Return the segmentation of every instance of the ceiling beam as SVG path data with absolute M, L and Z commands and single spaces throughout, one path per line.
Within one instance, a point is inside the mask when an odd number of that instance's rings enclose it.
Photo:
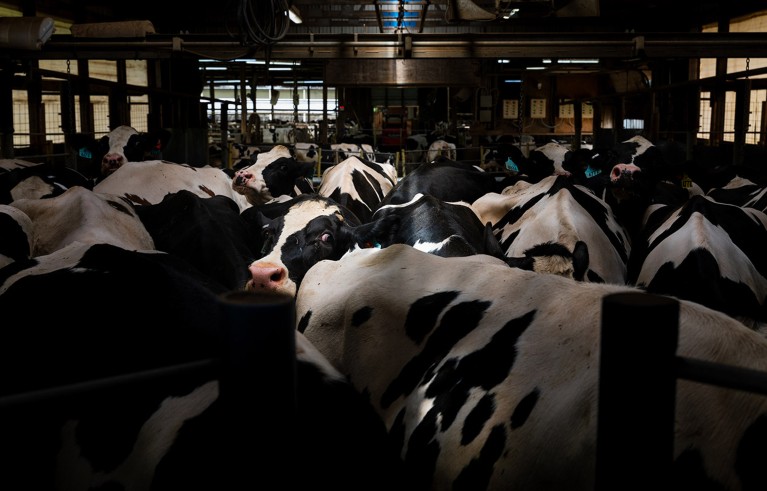
M 640 34 L 618 33 L 537 34 L 533 33 L 472 35 L 436 34 L 356 34 L 350 35 L 290 34 L 269 48 L 269 59 L 276 60 L 439 58 L 478 59 L 487 58 L 596 58 L 631 59 L 639 57 L 650 59 L 679 58 L 724 58 L 767 57 L 767 33 L 710 33 Z M 5 50 L 0 59 L 164 59 L 181 56 L 226 59 L 249 57 L 266 58 L 265 48 L 244 46 L 239 42 L 224 38 L 202 38 L 192 35 L 149 35 L 143 40 L 120 40 L 88 39 L 54 35 L 40 50 Z

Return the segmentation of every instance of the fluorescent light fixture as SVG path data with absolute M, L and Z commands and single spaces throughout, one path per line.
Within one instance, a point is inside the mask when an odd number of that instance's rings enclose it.
M 505 82 L 503 83 L 515 84 L 522 83 L 522 80 L 520 79 L 507 79 L 503 81 Z
M 321 80 L 305 80 L 307 81 L 302 81 L 298 82 L 298 83 L 310 85 L 311 84 L 315 84 L 319 85 L 323 84 L 323 81 Z
M 265 60 L 252 59 L 248 59 L 236 58 L 238 59 L 226 60 L 204 59 L 197 60 L 201 63 L 220 63 L 229 62 L 262 65 L 266 64 Z M 294 61 L 270 61 L 269 65 L 279 65 L 288 66 L 301 65 L 301 60 L 296 60 Z
M 594 64 L 599 63 L 599 59 L 560 59 L 559 58 L 558 63 L 565 64 Z
M 289 18 L 293 23 L 298 24 L 302 24 L 302 20 L 300 16 L 300 12 L 298 8 L 294 5 L 289 8 L 288 13 Z
M 508 59 L 499 59 L 498 58 L 497 63 L 502 64 L 506 64 L 510 63 L 510 60 Z
M 203 66 L 203 69 L 207 71 L 220 70 L 226 70 L 227 68 L 228 67 L 216 66 Z
M 293 69 L 290 67 L 279 67 L 269 66 L 268 70 L 271 71 L 290 71 Z
M 545 64 L 549 64 L 552 63 L 552 60 L 550 59 L 544 59 L 541 61 Z
M 530 66 L 525 68 L 528 70 L 543 70 L 546 68 L 542 66 Z

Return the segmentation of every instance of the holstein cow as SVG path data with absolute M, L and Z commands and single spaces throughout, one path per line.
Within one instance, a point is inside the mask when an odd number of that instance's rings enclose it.
M 219 300 L 226 289 L 174 255 L 153 251 L 129 251 L 110 244 L 77 244 L 32 260 L 23 268 L 14 264 L 0 270 L 0 309 L 7 318 L 24 316 L 24 329 L 4 329 L 0 369 L 15 376 L 5 377 L 0 392 L 4 418 L 0 422 L 0 454 L 3 482 L 21 483 L 30 489 L 112 489 L 151 490 L 263 488 L 278 482 L 290 489 L 326 488 L 353 491 L 362 487 L 376 490 L 405 489 L 398 455 L 387 445 L 385 427 L 367 401 L 289 324 L 275 327 L 253 313 L 241 315 L 260 341 L 247 351 L 250 370 L 247 374 L 234 371 L 226 346 L 242 348 L 243 338 L 229 335 L 234 325 L 224 313 L 228 307 Z M 284 465 L 307 457 L 300 472 L 284 474 Z M 40 292 L 47 292 L 44 308 L 40 308 Z M 62 314 L 70 315 L 72 322 L 61 323 Z M 243 376 L 248 382 L 234 386 Z
M 572 281 L 566 278 L 509 268 L 501 261 L 485 255 L 444 258 L 398 244 L 387 248 L 355 250 L 339 261 L 322 261 L 309 270 L 297 294 L 297 328 L 374 405 L 398 448 L 415 489 L 437 490 L 550 490 L 593 491 L 595 484 L 602 300 L 607 294 L 640 294 L 641 290 L 627 286 Z M 673 489 L 719 489 L 735 491 L 767 488 L 767 476 L 762 470 L 767 400 L 762 394 L 739 392 L 681 379 L 676 382 L 672 479 Z M 679 301 L 679 356 L 767 371 L 767 340 L 730 317 L 696 303 Z
M 93 187 L 93 182 L 82 174 L 70 168 L 64 166 L 45 163 L 35 163 L 20 159 L 0 159 L 0 204 L 8 204 L 17 199 L 26 198 L 44 198 L 59 195 L 69 188 L 75 186 L 81 186 L 89 189 Z
M 323 172 L 317 194 L 328 197 L 350 210 L 363 222 L 369 222 L 373 213 L 383 199 L 397 183 L 397 173 L 395 167 L 389 163 L 378 163 L 352 155 L 339 163 L 329 167 Z
M 767 214 L 755 209 L 717 202 L 710 198 L 696 195 L 681 205 L 654 206 L 648 211 L 640 239 L 635 242 L 629 264 L 629 282 L 645 289 L 650 292 L 671 295 L 693 301 L 728 314 L 755 328 L 767 321 L 767 260 L 762 249 L 767 242 Z
M 725 185 L 709 189 L 705 194 L 717 202 L 733 204 L 739 206 L 753 208 L 765 212 L 767 211 L 767 186 L 760 184 L 740 175 L 736 175 L 729 180 Z
M 231 183 L 232 188 L 252 205 L 260 205 L 284 195 L 294 197 L 301 194 L 314 192 L 311 178 L 315 168 L 311 162 L 300 162 L 295 159 L 287 147 L 280 145 L 275 145 L 270 151 L 259 153 L 254 164 L 236 171 Z
M 139 250 L 154 249 L 154 242 L 138 217 L 131 203 L 119 196 L 96 192 L 76 185 L 57 197 L 46 199 L 24 199 L 16 200 L 10 205 L 22 211 L 31 221 L 32 227 L 33 247 L 29 255 L 35 257 L 50 254 L 73 243 L 93 244 L 98 243 L 107 243 L 131 250 Z
M 466 203 L 448 203 L 428 195 L 417 195 L 411 202 L 379 208 L 370 222 L 363 223 L 349 210 L 326 196 L 306 194 L 285 202 L 276 202 L 246 210 L 242 214 L 254 230 L 260 230 L 262 237 L 262 256 L 249 266 L 252 277 L 246 284 L 246 290 L 258 293 L 294 295 L 307 271 L 321 260 L 337 260 L 356 248 L 387 247 L 393 244 L 406 244 L 436 255 L 447 256 L 485 254 L 501 258 L 510 266 L 525 269 L 534 269 L 540 265 L 538 250 L 519 257 L 507 258 L 493 235 L 489 225 L 484 226 Z
M 219 195 L 205 198 L 186 190 L 182 190 L 166 195 L 160 203 L 136 207 L 137 214 L 151 236 L 157 249 L 183 258 L 199 270 L 231 290 L 242 290 L 250 277 L 248 266 L 258 255 L 257 245 L 258 239 L 242 216 L 236 203 L 226 196 Z
M 381 206 L 406 203 L 413 199 L 419 193 L 432 195 L 446 202 L 464 201 L 470 203 L 488 192 L 499 192 L 506 186 L 501 182 L 497 181 L 494 176 L 470 164 L 451 160 L 439 156 L 435 161 L 422 164 L 411 173 L 399 180 L 393 189 L 382 199 Z
M 114 172 L 127 162 L 135 162 L 149 159 L 154 160 L 162 158 L 162 150 L 166 148 L 171 138 L 171 133 L 167 130 L 163 130 L 148 132 L 140 132 L 128 125 L 122 125 L 113 129 L 107 134 L 96 140 L 92 136 L 80 133 L 67 137 L 67 145 L 77 151 L 79 157 L 85 159 L 87 163 L 85 174 L 99 181 Z
M 553 249 L 552 263 L 546 266 L 542 265 L 535 270 L 562 275 L 585 281 L 625 284 L 631 244 L 626 232 L 617 221 L 608 205 L 587 189 L 573 183 L 568 177 L 552 175 L 534 184 L 523 181 L 506 188 L 500 193 L 489 193 L 472 202 L 472 208 L 483 221 L 491 223 L 496 236 L 506 255 L 511 257 L 523 255 L 532 250 L 536 250 L 542 256 L 546 249 Z M 564 246 L 572 255 L 572 261 L 561 263 L 555 260 L 562 256 L 557 251 Z
M 152 161 L 133 162 L 129 165 L 123 166 L 106 178 L 94 186 L 94 191 L 122 196 L 136 206 L 160 203 L 166 195 L 182 190 L 187 190 L 205 198 L 219 195 L 226 196 L 234 201 L 242 211 L 252 205 L 243 194 L 235 191 L 232 179 L 220 168 L 207 166 L 197 167 L 165 161 L 156 160 Z M 263 192 L 268 194 L 268 188 L 264 188 Z

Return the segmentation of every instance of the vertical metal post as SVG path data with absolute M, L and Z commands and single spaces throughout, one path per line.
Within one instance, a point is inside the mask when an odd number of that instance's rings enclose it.
M 673 298 L 641 293 L 619 293 L 603 297 L 601 335 L 595 490 L 600 491 L 635 491 L 651 489 L 668 480 L 673 460 L 675 397 L 676 393 L 675 355 L 678 341 L 679 302 Z
M 230 489 L 238 489 L 266 487 L 278 482 L 290 489 L 290 476 L 285 476 L 284 469 L 296 460 L 298 450 L 294 433 L 296 413 L 296 380 L 295 307 L 293 297 L 258 295 L 243 291 L 232 291 L 221 296 L 222 315 L 226 344 L 224 348 L 224 364 L 220 380 L 220 401 L 223 407 L 232 448 L 230 482 Z

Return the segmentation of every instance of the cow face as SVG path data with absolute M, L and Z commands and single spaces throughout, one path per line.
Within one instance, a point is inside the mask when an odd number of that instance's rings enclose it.
M 280 293 L 294 296 L 303 277 L 310 267 L 323 259 L 336 260 L 355 246 L 354 227 L 360 224 L 358 218 L 332 200 L 316 195 L 302 195 L 287 203 L 277 205 L 288 211 L 283 215 L 271 219 L 260 210 L 254 210 L 260 223 L 263 245 L 261 250 L 264 256 L 250 264 L 249 269 L 253 278 L 247 282 L 245 289 L 259 293 Z
M 235 174 L 232 181 L 232 188 L 237 192 L 245 196 L 252 205 L 262 205 L 273 199 L 283 195 L 295 196 L 312 192 L 311 176 L 314 168 L 312 162 L 299 162 L 294 159 L 287 147 L 278 144 L 271 151 L 258 154 L 254 165 L 238 170 Z

